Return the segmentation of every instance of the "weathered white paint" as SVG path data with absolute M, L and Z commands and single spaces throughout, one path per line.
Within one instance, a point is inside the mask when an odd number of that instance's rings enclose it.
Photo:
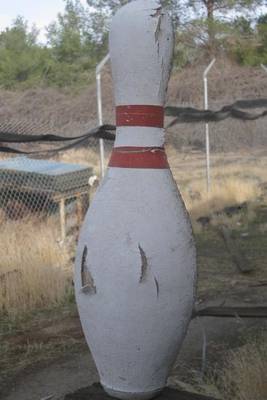
M 126 393 L 125 398 L 131 393 L 139 393 L 140 398 L 147 393 L 163 388 L 173 362 L 181 345 L 191 315 L 194 296 L 195 272 L 195 250 L 188 217 L 169 170 L 142 170 L 110 168 L 107 173 L 87 215 L 82 229 L 77 253 L 75 283 L 80 316 L 85 334 L 99 372 L 102 384 L 108 389 Z M 88 248 L 86 264 L 94 281 L 96 293 L 82 293 L 81 288 L 81 265 L 84 246 Z M 142 262 L 140 247 L 145 254 L 147 261 L 147 270 L 141 282 Z
M 164 129 L 160 128 L 142 127 L 119 127 L 116 131 L 116 139 L 114 147 L 129 146 L 141 146 L 151 147 L 153 146 L 158 147 L 162 147 L 164 144 L 165 137 Z
M 171 20 L 166 11 L 160 10 L 160 3 L 154 0 L 140 0 L 134 1 L 123 7 L 117 12 L 112 22 L 110 34 L 110 52 L 116 105 L 136 105 L 140 104 L 155 105 L 163 105 L 165 102 L 165 98 L 171 66 L 171 62 L 173 51 L 173 32 Z
M 170 370 L 181 346 L 191 316 L 194 300 L 196 271 L 195 248 L 188 216 L 171 173 L 168 169 L 145 169 L 109 168 L 95 196 L 82 228 L 77 251 L 75 275 L 75 290 L 82 326 L 96 364 L 103 387 L 110 395 L 123 399 L 149 399 L 164 388 Z M 173 39 L 171 22 L 166 12 L 159 9 L 159 4 L 153 0 L 137 0 L 123 7 L 116 15 L 112 24 L 110 38 L 110 48 L 116 105 L 144 104 L 155 105 L 164 105 L 172 53 Z M 115 146 L 162 146 L 163 130 L 158 128 L 120 127 Z

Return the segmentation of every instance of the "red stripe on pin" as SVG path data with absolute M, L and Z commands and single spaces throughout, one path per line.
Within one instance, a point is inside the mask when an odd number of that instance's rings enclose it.
M 165 151 L 163 147 L 118 147 L 113 149 L 111 157 L 109 163 L 109 167 L 127 168 L 162 169 L 168 169 L 169 167 Z
M 150 105 L 127 105 L 123 106 L 116 106 L 116 124 L 118 127 L 125 126 L 156 127 L 159 128 L 163 128 L 164 124 L 164 109 L 162 106 Z

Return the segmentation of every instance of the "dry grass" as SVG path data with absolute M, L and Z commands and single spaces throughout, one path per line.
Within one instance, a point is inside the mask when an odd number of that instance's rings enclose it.
M 70 285 L 71 269 L 67 267 L 68 259 L 67 251 L 64 247 L 60 247 L 57 241 L 58 233 L 54 222 L 52 219 L 46 222 L 34 221 L 26 221 L 8 222 L 2 227 L 0 235 L 0 312 L 10 315 L 15 315 L 20 313 L 38 308 L 44 308 L 61 303 L 64 299 L 69 291 Z
M 227 400 L 266 400 L 267 396 L 267 381 L 266 377 L 267 365 L 267 346 L 266 331 L 264 335 L 260 336 L 256 339 L 252 340 L 244 345 L 234 350 L 229 350 L 226 355 L 223 363 L 223 367 L 218 369 L 212 376 L 208 378 L 206 385 L 203 386 L 205 393 Z
M 258 158 L 246 156 L 242 157 L 230 154 L 223 156 L 220 154 L 212 157 L 211 178 L 211 188 L 209 193 L 207 193 L 206 182 L 205 155 L 199 152 L 195 153 L 190 153 L 180 154 L 172 147 L 167 150 L 172 171 L 188 210 L 193 220 L 202 216 L 206 216 L 218 211 L 222 211 L 224 208 L 246 202 L 255 202 L 261 195 L 260 184 L 267 180 L 266 167 L 267 169 L 267 157 Z
M 58 160 L 63 162 L 70 163 L 86 165 L 93 168 L 94 174 L 98 175 L 99 177 L 100 173 L 100 162 L 98 148 L 92 149 L 94 148 L 81 148 L 77 149 L 72 149 L 65 152 L 60 153 L 58 157 Z
M 199 196 L 190 195 L 188 191 L 184 193 L 183 197 L 190 214 L 193 219 L 203 216 L 209 215 L 217 211 L 220 211 L 227 207 L 246 202 L 253 201 L 259 197 L 260 191 L 256 183 L 252 180 L 244 180 L 230 176 L 227 178 L 221 178 L 214 182 L 209 193 L 207 194 L 205 182 L 201 181 L 196 182 L 192 182 L 192 187 L 194 192 L 199 194 Z
M 229 357 L 227 365 L 223 372 L 223 383 L 225 398 L 228 399 L 233 399 L 232 395 L 234 392 L 234 400 L 263 400 L 267 398 L 267 378 L 266 374 L 267 368 L 267 343 L 263 345 L 251 344 L 242 347 L 236 351 L 232 351 Z
M 58 221 L 51 217 L 45 221 L 39 216 L 15 221 L 7 220 L 5 212 L 0 209 L 0 221 L 4 221 L 1 226 L 0 239 L 0 314 L 16 316 L 23 312 L 38 309 L 42 309 L 62 303 L 72 290 L 71 284 L 72 272 L 69 261 L 73 251 L 73 237 L 68 238 L 68 246 L 60 246 L 59 238 L 60 234 Z M 62 153 L 57 156 L 60 161 L 88 165 L 94 168 L 94 173 L 99 174 L 99 154 L 92 149 L 81 148 Z
M 219 400 L 267 400 L 267 381 L 266 377 L 267 365 L 267 338 L 265 330 L 264 334 L 257 333 L 253 338 L 249 333 L 245 344 L 237 348 L 229 350 L 224 349 L 220 356 L 221 361 L 217 362 L 217 366 L 213 364 L 210 365 L 210 370 L 203 379 L 200 377 L 196 370 L 186 364 L 182 366 L 182 370 L 187 372 L 182 382 L 179 375 L 174 371 L 168 382 L 171 386 L 194 393 L 203 394 Z

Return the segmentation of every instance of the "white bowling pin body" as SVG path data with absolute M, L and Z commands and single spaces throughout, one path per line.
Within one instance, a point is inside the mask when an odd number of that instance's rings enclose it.
M 170 18 L 155 0 L 137 0 L 123 7 L 114 17 L 110 35 L 110 50 L 117 111 L 117 136 L 109 168 L 96 194 L 86 217 L 81 231 L 76 258 L 75 281 L 76 298 L 83 329 L 97 367 L 103 387 L 110 395 L 123 399 L 142 399 L 151 398 L 164 388 L 168 375 L 182 343 L 191 315 L 194 301 L 196 272 L 195 248 L 188 216 L 168 166 L 164 150 L 163 110 L 172 54 L 173 38 Z

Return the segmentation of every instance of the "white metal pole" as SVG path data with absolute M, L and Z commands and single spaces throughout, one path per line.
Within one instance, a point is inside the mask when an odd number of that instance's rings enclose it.
M 261 64 L 262 69 L 267 73 L 267 67 L 263 64 Z
M 206 153 L 206 170 L 207 188 L 207 192 L 211 191 L 210 190 L 210 151 L 209 130 L 209 126 L 207 122 L 205 125 L 205 133 Z M 208 82 L 207 77 L 208 73 L 214 64 L 216 60 L 215 57 L 210 63 L 205 70 L 203 74 L 204 90 L 204 107 L 206 111 L 208 108 Z
M 98 120 L 98 124 L 101 125 L 103 124 L 102 102 L 101 81 L 101 73 L 102 69 L 110 58 L 109 54 L 107 54 L 101 62 L 97 65 L 96 70 L 96 76 L 97 96 L 97 100 Z M 100 138 L 99 142 L 100 152 L 100 168 L 101 176 L 103 179 L 105 172 L 105 163 L 104 144 L 104 140 Z

